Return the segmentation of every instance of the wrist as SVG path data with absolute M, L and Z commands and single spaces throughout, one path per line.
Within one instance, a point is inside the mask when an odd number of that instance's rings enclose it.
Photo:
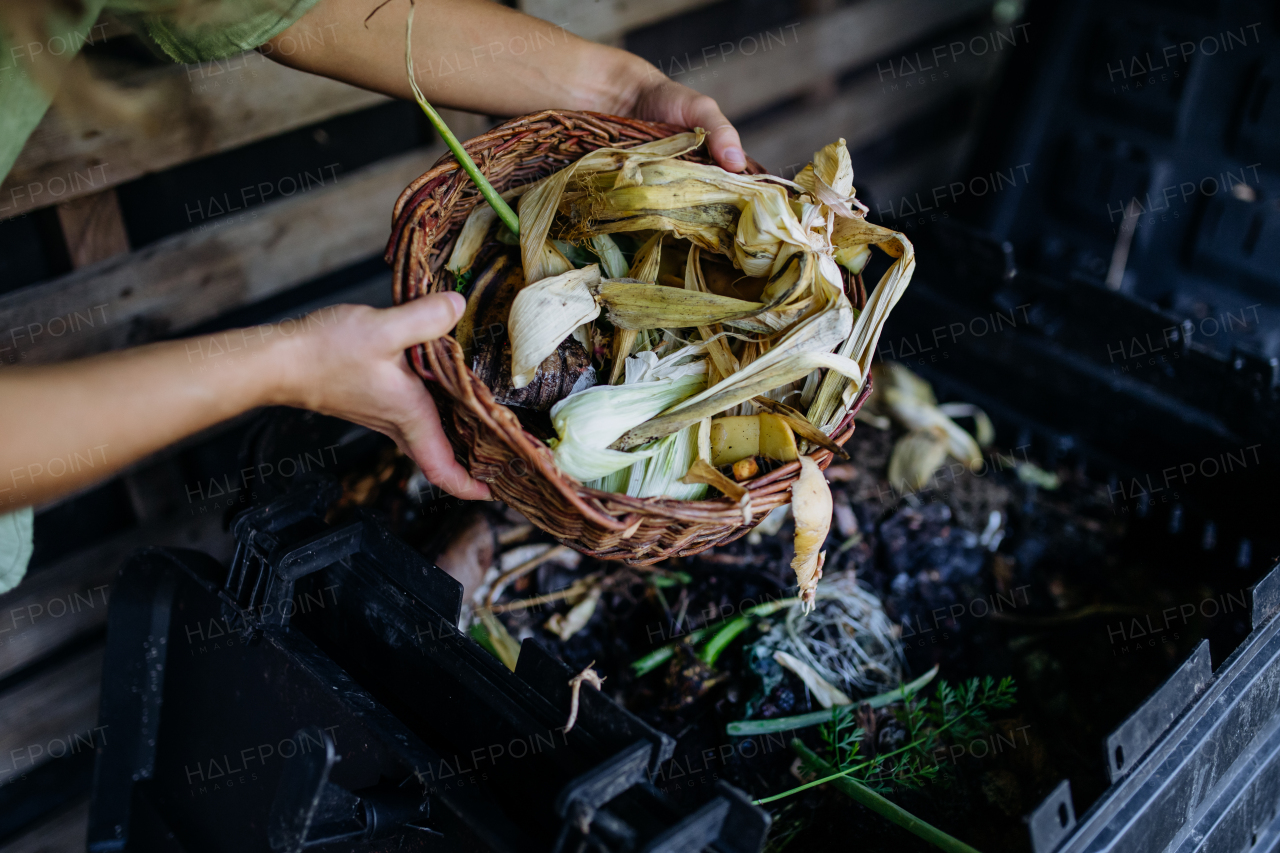
M 305 351 L 310 337 L 305 331 L 290 335 L 283 334 L 283 324 L 277 323 L 267 327 L 275 330 L 270 338 L 263 341 L 260 349 L 251 363 L 252 381 L 257 390 L 257 406 L 290 406 L 308 409 L 314 405 L 314 398 L 319 390 L 307 377 L 305 367 L 310 361 Z
M 627 116 L 633 115 L 645 91 L 667 79 L 655 66 L 632 53 L 616 48 L 592 44 L 593 49 L 585 59 L 579 77 L 586 84 L 581 99 L 583 109 L 609 114 Z

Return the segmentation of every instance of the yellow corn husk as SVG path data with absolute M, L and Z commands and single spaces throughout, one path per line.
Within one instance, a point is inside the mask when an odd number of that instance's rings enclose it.
M 745 318 L 761 309 L 763 305 L 708 293 L 702 293 L 628 280 L 601 280 L 594 288 L 595 295 L 613 325 L 623 329 L 639 330 L 701 326 L 732 319 Z
M 666 211 L 679 208 L 693 208 L 716 204 L 729 204 L 740 207 L 744 203 L 742 190 L 697 179 L 682 179 L 663 184 L 651 184 L 647 182 L 636 186 L 616 187 L 599 195 L 587 194 L 575 200 L 574 209 L 580 213 L 589 212 L 591 219 L 617 219 L 636 211 Z
M 539 365 L 556 350 L 562 341 L 579 327 L 599 315 L 600 309 L 591 291 L 591 285 L 599 281 L 599 267 L 593 264 L 580 270 L 573 270 L 526 285 L 517 295 L 512 306 L 509 323 L 509 332 L 512 345 L 512 383 L 515 388 L 523 388 L 531 381 Z
M 845 231 L 848 239 L 869 243 L 878 238 L 876 245 L 896 259 L 871 294 L 851 333 L 838 350 L 839 354 L 853 359 L 866 376 L 878 339 L 889 314 L 908 285 L 915 268 L 914 248 L 905 236 L 856 219 L 842 219 L 837 222 L 836 232 L 839 237 L 843 223 L 852 223 Z M 861 380 L 851 385 L 845 377 L 829 372 L 823 381 L 807 414 L 810 421 L 829 434 L 843 417 L 855 394 L 861 387 Z
M 813 609 L 817 584 L 822 575 L 825 553 L 821 548 L 829 532 L 834 507 L 830 487 L 817 464 L 811 457 L 801 456 L 800 461 L 800 473 L 792 487 L 792 509 L 795 520 L 795 554 L 790 567 L 796 572 L 800 598 L 807 611 Z
M 850 458 L 846 451 L 818 429 L 800 412 L 780 402 L 764 396 L 758 396 L 752 400 L 757 404 L 784 419 L 793 430 L 802 438 L 818 446 L 828 450 L 838 457 L 845 459 Z
M 703 341 L 706 345 L 709 359 L 714 370 L 709 376 L 709 384 L 713 384 L 737 371 L 741 367 L 724 338 L 720 336 L 720 328 L 715 322 L 696 324 Z M 701 266 L 701 253 L 697 245 L 691 245 L 687 257 L 685 281 L 685 292 L 698 294 L 710 297 Z M 751 303 L 754 307 L 749 311 L 754 311 L 765 306 L 759 303 Z M 725 316 L 719 320 L 739 319 L 737 317 Z
M 705 458 L 699 457 L 691 464 L 682 482 L 690 484 L 702 484 L 716 488 L 738 504 L 743 514 L 743 524 L 750 524 L 753 517 L 752 503 L 749 490 L 722 474 L 708 463 Z
M 945 411 L 937 405 L 932 389 L 929 384 L 902 365 L 892 362 L 879 362 L 874 369 L 875 378 L 879 386 L 874 394 L 876 411 L 881 411 L 911 431 L 934 429 L 943 437 L 943 459 L 948 454 L 971 466 L 981 465 L 982 457 L 979 442 L 951 419 Z M 985 429 L 982 421 L 978 421 L 982 438 L 989 438 L 992 430 L 989 420 L 982 412 L 982 420 L 986 420 Z M 973 414 L 971 409 L 981 412 L 974 407 L 965 407 L 964 414 Z M 928 471 L 931 472 L 942 463 L 940 458 Z M 911 451 L 920 456 L 920 446 Z M 923 439 L 917 439 L 916 444 L 923 446 Z
M 860 386 L 863 374 L 856 362 L 828 351 L 849 336 L 853 311 L 846 297 L 841 294 L 822 310 L 798 324 L 769 350 L 750 364 L 701 393 L 675 406 L 669 411 L 626 433 L 613 445 L 617 450 L 635 447 L 688 426 L 692 423 L 803 377 L 816 368 L 824 368 L 844 375 Z
M 656 282 L 661 262 L 662 232 L 658 232 L 643 244 L 634 256 L 632 265 L 627 276 L 634 280 L 652 283 Z M 626 360 L 633 352 L 637 338 L 637 329 L 618 329 L 615 333 L 613 344 L 613 359 L 609 383 L 615 385 L 621 381 Z
M 571 178 L 597 172 L 618 170 L 626 162 L 636 163 L 679 156 L 698 147 L 706 136 L 700 129 L 692 132 L 679 134 L 629 149 L 602 148 L 588 154 L 561 170 L 539 182 L 521 198 L 519 206 L 521 255 L 527 281 L 533 284 L 549 275 L 544 265 L 544 248 L 563 193 Z
M 622 218 L 594 223 L 591 227 L 591 233 L 606 234 L 653 230 L 666 231 L 680 239 L 687 239 L 707 251 L 729 254 L 732 250 L 734 235 L 738 219 L 738 210 L 732 205 L 718 205 L 709 207 L 676 209 L 660 212 L 637 212 Z
M 766 185 L 753 195 L 742 211 L 735 236 L 733 257 L 737 266 L 750 276 L 766 276 L 772 273 L 781 248 L 785 244 L 807 249 L 812 247 L 811 240 L 796 217 L 786 193 L 781 187 L 771 187 Z
M 940 426 L 931 425 L 913 429 L 895 443 L 892 451 L 887 474 L 891 488 L 905 493 L 919 491 L 943 464 L 949 452 L 948 436 Z

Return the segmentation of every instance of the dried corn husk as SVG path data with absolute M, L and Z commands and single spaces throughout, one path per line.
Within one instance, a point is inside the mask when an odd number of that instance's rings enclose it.
M 490 204 L 477 204 L 468 216 L 455 242 L 446 267 L 456 275 L 461 275 L 470 268 L 483 245 L 488 232 L 498 218 L 496 210 Z M 502 193 L 500 197 L 509 202 L 518 198 L 530 189 L 533 185 L 523 185 Z M 514 238 L 504 227 L 503 232 Z
M 599 148 L 538 183 L 521 198 L 519 206 L 521 255 L 527 281 L 534 284 L 552 273 L 547 270 L 545 248 L 552 223 L 558 209 L 561 197 L 570 180 L 576 176 L 581 177 L 592 173 L 619 169 L 624 163 L 641 164 L 647 161 L 675 157 L 697 148 L 705 137 L 705 133 L 699 129 L 692 132 L 679 134 L 629 149 Z
M 634 330 L 693 327 L 749 317 L 764 307 L 761 303 L 755 303 L 709 293 L 701 293 L 624 279 L 620 280 L 602 280 L 593 288 L 596 297 L 611 323 L 620 329 Z
M 509 332 L 512 343 L 512 385 L 519 390 L 529 383 L 538 367 L 575 329 L 599 315 L 600 311 L 590 287 L 599 281 L 599 266 L 594 264 L 579 270 L 572 270 L 525 286 L 515 298 L 511 311 Z
M 661 261 L 662 232 L 658 232 L 642 245 L 635 255 L 627 277 L 633 280 L 656 283 Z M 637 338 L 636 329 L 620 329 L 615 332 L 613 343 L 613 359 L 609 384 L 618 384 L 622 377 L 625 363 L 634 350 Z
M 751 197 L 742 211 L 734 241 L 734 261 L 749 276 L 768 276 L 774 271 L 779 252 L 784 244 L 811 249 L 811 240 L 796 217 L 786 193 L 782 188 L 765 185 Z
M 544 627 L 564 642 L 586 627 L 594 613 L 603 592 L 603 586 L 599 583 L 595 583 L 584 597 L 579 601 L 565 614 L 555 613 L 547 620 Z
M 912 492 L 920 490 L 944 462 L 948 454 L 948 439 L 944 430 L 937 426 L 925 426 L 910 431 L 896 442 L 893 448 L 887 474 L 891 488 Z
M 825 368 L 847 375 L 861 385 L 862 372 L 854 361 L 827 351 L 847 337 L 852 321 L 852 307 L 841 293 L 828 307 L 797 325 L 769 350 L 750 364 L 701 393 L 675 406 L 671 410 L 628 432 L 612 445 L 618 450 L 634 447 L 684 428 L 697 421 L 803 377 L 814 369 Z
M 773 659 L 782 666 L 799 676 L 815 700 L 825 709 L 835 706 L 852 704 L 852 700 L 845 693 L 822 677 L 811 665 L 782 650 L 776 650 Z
M 488 204 L 477 204 L 466 220 L 455 242 L 446 267 L 457 276 L 469 269 L 478 253 L 483 246 L 489 230 L 497 219 L 497 212 Z
M 981 450 L 977 441 L 939 408 L 929 385 L 902 365 L 891 362 L 883 362 L 876 366 L 876 380 L 884 384 L 875 394 L 877 410 L 882 410 L 895 421 L 910 430 L 936 428 L 945 438 L 946 452 L 973 467 L 982 462 Z
M 837 223 L 837 236 L 843 223 L 854 223 L 846 231 L 849 239 L 868 243 L 881 237 L 881 232 L 887 232 L 892 238 L 876 245 L 897 259 L 869 296 L 866 306 L 859 316 L 851 334 L 840 347 L 839 354 L 852 358 L 866 376 L 880 334 L 889 315 L 909 283 L 915 267 L 914 249 L 905 236 L 856 219 L 839 219 Z M 861 379 L 851 384 L 845 376 L 828 372 L 807 414 L 810 421 L 829 434 L 835 429 L 861 386 Z
M 743 524 L 750 524 L 753 517 L 752 503 L 749 490 L 730 479 L 709 464 L 705 458 L 697 458 L 690 466 L 683 479 L 684 483 L 709 485 L 717 489 L 737 503 L 743 512 Z
M 811 457 L 801 456 L 799 476 L 792 486 L 792 508 L 795 521 L 795 553 L 791 566 L 797 577 L 799 595 L 807 610 L 813 607 L 817 584 L 822 575 L 825 553 L 821 549 L 829 532 L 834 507 L 830 488 L 821 470 Z

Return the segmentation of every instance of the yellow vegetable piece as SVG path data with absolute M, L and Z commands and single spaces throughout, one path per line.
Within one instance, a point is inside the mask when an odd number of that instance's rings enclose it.
M 761 439 L 761 423 L 758 416 L 732 416 L 713 419 L 711 425 L 711 464 L 715 467 L 730 465 L 743 459 L 759 455 Z
M 794 433 L 786 420 L 772 413 L 762 413 L 757 416 L 759 420 L 759 453 L 768 458 L 784 462 L 795 461 L 799 456 L 798 449 Z

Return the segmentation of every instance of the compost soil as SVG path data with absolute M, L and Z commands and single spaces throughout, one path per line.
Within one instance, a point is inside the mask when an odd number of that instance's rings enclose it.
M 1062 778 L 1069 778 L 1079 815 L 1107 788 L 1102 741 L 1208 636 L 1216 665 L 1248 633 L 1247 572 L 1206 572 L 1200 554 L 1179 544 L 1081 466 L 1045 471 L 1027 450 L 992 449 L 980 472 L 945 468 L 918 493 L 901 494 L 884 479 L 896 432 L 863 424 L 848 445 L 852 458 L 829 469 L 836 512 L 827 548 L 826 576 L 853 571 L 899 627 L 908 681 L 938 664 L 941 678 L 953 684 L 978 676 L 1014 677 L 1017 704 L 994 715 L 986 732 L 935 753 L 938 778 L 915 789 L 892 789 L 889 799 L 981 851 L 1030 849 L 1024 818 Z M 516 581 L 498 597 L 503 602 L 554 593 L 585 577 L 604 579 L 600 600 L 585 627 L 563 641 L 544 626 L 552 615 L 570 610 L 565 600 L 501 614 L 505 627 L 518 640 L 532 636 L 577 671 L 593 665 L 610 696 L 678 742 L 674 755 L 653 782 L 676 800 L 703 801 L 716 781 L 723 779 L 760 799 L 802 784 L 791 737 L 823 752 L 818 728 L 736 739 L 724 731 L 732 721 L 794 715 L 820 709 L 801 681 L 790 673 L 766 692 L 743 651 L 771 630 L 784 613 L 759 619 L 709 667 L 687 640 L 690 632 L 737 615 L 750 606 L 795 595 L 789 518 L 774 532 L 757 532 L 701 555 L 670 559 L 643 570 L 579 557 L 550 561 Z M 380 437 L 368 436 L 346 469 L 338 515 L 360 506 L 373 511 L 411 544 L 448 567 L 471 590 L 483 587 L 496 554 L 550 540 L 502 504 L 464 504 L 425 487 L 409 461 Z M 930 846 L 824 785 L 767 805 L 774 817 L 769 849 L 831 849 L 856 839 L 862 849 L 927 850 Z M 671 642 L 676 644 L 672 659 L 645 675 L 634 676 L 631 663 Z M 882 730 L 897 725 L 892 705 L 874 717 Z M 315 422 L 288 427 L 304 434 Z M 278 427 L 271 440 L 288 442 Z

